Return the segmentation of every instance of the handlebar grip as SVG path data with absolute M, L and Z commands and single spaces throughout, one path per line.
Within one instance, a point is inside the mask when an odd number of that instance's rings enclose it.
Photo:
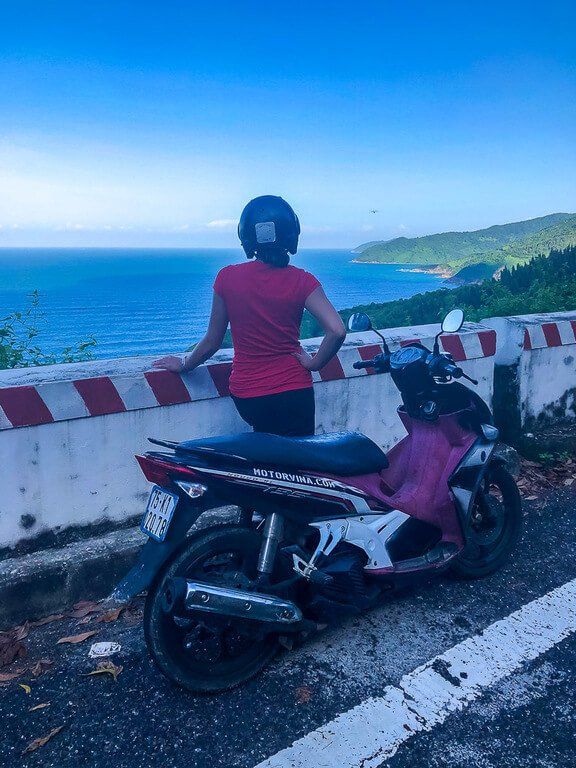
M 461 368 L 452 364 L 448 363 L 444 367 L 445 372 L 454 378 L 462 378 L 463 372 Z
M 469 381 L 474 385 L 478 385 L 478 381 L 465 374 L 461 367 L 454 365 L 450 363 L 445 363 L 443 367 L 443 371 L 448 375 L 455 379 L 464 378 Z

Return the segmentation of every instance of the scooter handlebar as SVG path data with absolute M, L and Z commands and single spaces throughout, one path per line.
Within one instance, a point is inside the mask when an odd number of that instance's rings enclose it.
M 477 386 L 478 381 L 465 374 L 461 367 L 455 365 L 447 361 L 443 364 L 442 369 L 445 374 L 450 376 L 455 379 L 465 378 L 473 384 Z
M 429 361 L 431 372 L 433 376 L 448 377 L 455 379 L 465 378 L 475 385 L 479 383 L 463 372 L 462 368 L 453 364 L 448 358 L 442 355 L 438 355 Z M 390 355 L 382 354 L 370 360 L 366 361 L 358 361 L 353 364 L 353 368 L 357 370 L 370 368 L 374 368 L 378 372 L 382 373 L 390 370 Z
M 462 378 L 463 372 L 461 368 L 455 365 L 450 363 L 446 363 L 443 367 L 444 372 L 448 375 L 452 376 L 454 378 Z
M 358 361 L 353 364 L 353 369 L 359 369 L 374 368 L 379 373 L 389 372 L 390 368 L 390 354 L 386 353 L 382 353 L 370 360 L 366 361 Z

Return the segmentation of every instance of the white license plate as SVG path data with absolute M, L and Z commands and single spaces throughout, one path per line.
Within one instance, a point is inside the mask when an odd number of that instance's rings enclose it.
M 140 527 L 143 532 L 152 538 L 158 541 L 164 541 L 176 506 L 178 501 L 178 496 L 169 492 L 158 486 L 154 486 L 151 492 L 148 502 L 146 510 L 142 519 Z

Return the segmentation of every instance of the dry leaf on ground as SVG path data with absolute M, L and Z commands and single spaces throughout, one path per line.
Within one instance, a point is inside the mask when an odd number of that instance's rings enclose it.
M 95 670 L 88 673 L 87 676 L 90 676 L 104 674 L 110 674 L 114 679 L 115 682 L 123 669 L 123 665 L 116 665 L 110 661 L 103 661 L 98 664 Z
M 296 689 L 295 694 L 295 699 L 297 704 L 303 704 L 307 703 L 311 700 L 313 691 L 307 686 L 303 686 Z
M 82 633 L 77 635 L 60 638 L 57 642 L 57 644 L 77 644 L 83 642 L 87 639 L 97 634 L 97 630 L 95 630 Z
M 117 607 L 119 608 L 112 609 L 104 613 L 100 616 L 95 619 L 96 623 L 109 623 L 117 620 L 122 612 L 123 607 Z
M 95 613 L 101 610 L 100 604 L 94 601 L 81 601 L 73 606 L 73 610 L 67 615 L 72 618 L 82 618 L 86 617 L 89 613 Z
M 54 662 L 49 659 L 41 659 L 30 669 L 31 673 L 35 678 L 40 676 L 52 666 L 53 666 Z
M 21 670 L 17 671 L 14 671 L 10 673 L 6 673 L 0 674 L 0 683 L 5 683 L 10 681 L 22 675 L 25 670 Z
M 576 478 L 574 474 L 574 461 L 571 459 L 560 461 L 552 465 L 546 465 L 525 459 L 521 459 L 521 475 L 518 481 L 518 485 L 522 492 L 525 500 L 534 500 L 545 490 L 563 485 L 569 487 L 573 485 Z
M 29 622 L 25 622 L 24 624 L 13 628 L 4 632 L 0 632 L 0 668 L 9 665 L 17 658 L 24 658 L 27 653 L 26 647 L 22 641 L 28 635 L 30 627 Z
M 12 631 L 0 633 L 0 668 L 8 665 L 13 662 L 16 658 L 23 658 L 26 656 L 27 652 L 25 645 L 20 640 L 16 638 L 14 629 Z
M 36 621 L 30 622 L 29 626 L 32 628 L 39 627 L 65 618 L 65 614 L 53 614 Z
M 34 740 L 24 749 L 22 754 L 24 754 L 35 751 L 43 746 L 64 728 L 64 726 L 59 726 L 59 727 L 52 729 L 46 736 L 38 738 Z
M 50 706 L 50 702 L 44 702 L 31 707 L 28 711 L 31 712 L 37 711 L 46 708 Z
M 20 641 L 24 639 L 28 636 L 30 628 L 30 624 L 27 620 L 24 624 L 16 627 L 12 631 L 13 637 L 15 641 Z
M 29 685 L 22 683 L 17 684 L 22 688 L 27 695 L 29 695 L 31 692 L 31 688 Z

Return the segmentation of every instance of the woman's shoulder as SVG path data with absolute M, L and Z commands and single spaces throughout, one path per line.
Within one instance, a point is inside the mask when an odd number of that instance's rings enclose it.
M 314 274 L 303 268 L 290 264 L 285 269 L 290 272 L 296 277 L 303 279 L 309 279 L 318 280 Z
M 216 293 L 223 295 L 229 285 L 235 282 L 234 276 L 238 274 L 236 269 L 245 265 L 241 264 L 232 264 L 224 267 L 219 270 L 214 281 L 213 287 Z
M 232 264 L 223 267 L 219 270 L 216 277 L 216 281 L 219 282 L 232 278 L 245 270 L 245 268 L 249 266 L 249 262 L 242 262 L 238 263 Z
M 240 262 L 238 263 L 231 264 L 223 267 L 219 270 L 218 275 L 224 274 L 230 274 L 240 269 L 244 268 L 249 264 L 246 262 Z
M 288 268 L 295 270 L 294 275 L 298 282 L 306 288 L 310 292 L 321 285 L 320 280 L 312 273 L 300 267 L 291 265 Z

